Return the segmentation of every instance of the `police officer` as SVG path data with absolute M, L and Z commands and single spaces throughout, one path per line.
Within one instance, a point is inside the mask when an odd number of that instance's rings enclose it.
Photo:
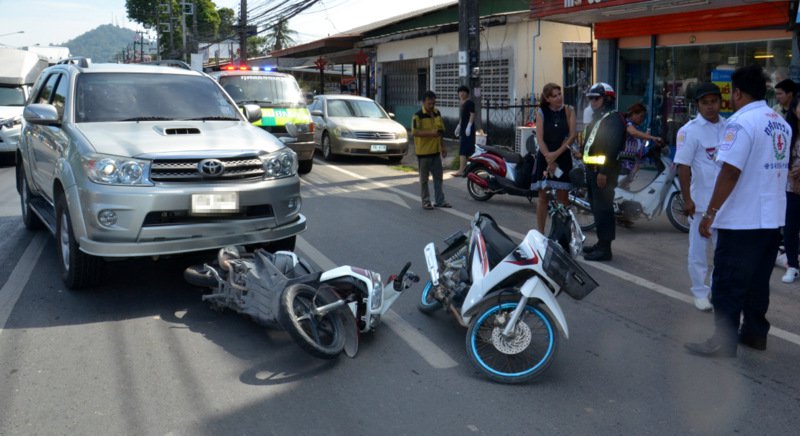
M 612 260 L 611 244 L 615 237 L 615 220 L 613 206 L 614 194 L 620 170 L 617 158 L 625 143 L 626 127 L 623 118 L 615 109 L 615 91 L 608 83 L 598 82 L 591 87 L 586 94 L 589 99 L 593 114 L 592 122 L 584 129 L 584 150 L 583 159 L 587 169 L 588 192 L 595 221 L 598 240 L 596 245 L 584 247 L 584 259 L 594 261 Z
M 684 344 L 690 352 L 704 356 L 736 357 L 737 343 L 759 350 L 765 350 L 770 325 L 765 316 L 769 305 L 769 284 L 780 239 L 780 227 L 784 225 L 786 204 L 785 191 L 789 165 L 789 146 L 792 135 L 791 128 L 786 121 L 766 104 L 766 77 L 759 65 L 738 68 L 732 75 L 731 101 L 737 112 L 729 119 L 718 144 L 717 159 L 722 165 L 706 212 L 702 218 L 699 231 L 705 237 L 710 237 L 712 227 L 717 231 L 712 284 L 712 299 L 715 315 L 715 333 L 705 342 Z
M 674 162 L 678 165 L 678 173 L 685 212 L 690 219 L 688 267 L 695 307 L 702 311 L 710 311 L 712 307 L 709 297 L 712 289 L 705 283 L 708 272 L 707 249 L 716 237 L 705 238 L 700 235 L 699 228 L 702 216 L 706 211 L 719 170 L 719 164 L 715 161 L 718 139 L 725 124 L 725 119 L 720 116 L 721 104 L 721 92 L 718 86 L 709 82 L 698 85 L 694 96 L 698 109 L 698 116 L 685 125 L 678 131 L 676 143 L 677 149 Z

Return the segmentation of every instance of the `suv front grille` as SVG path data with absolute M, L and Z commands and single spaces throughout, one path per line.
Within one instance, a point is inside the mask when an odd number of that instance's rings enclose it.
M 207 159 L 162 159 L 154 160 L 151 166 L 151 181 L 156 182 L 183 182 L 206 181 L 228 181 L 254 179 L 263 178 L 264 171 L 261 160 L 256 157 L 218 158 L 224 168 L 221 174 L 214 176 L 205 174 L 200 171 L 200 163 Z
M 394 133 L 384 132 L 375 132 L 361 131 L 357 131 L 353 133 L 357 139 L 366 140 L 391 140 L 396 139 L 396 135 Z

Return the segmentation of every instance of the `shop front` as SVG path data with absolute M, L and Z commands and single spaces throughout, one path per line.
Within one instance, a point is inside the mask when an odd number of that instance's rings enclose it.
M 648 108 L 647 128 L 673 145 L 678 129 L 697 113 L 693 98 L 694 89 L 702 81 L 715 81 L 726 94 L 730 89 L 730 74 L 738 67 L 751 64 L 761 64 L 770 78 L 769 104 L 774 104 L 773 85 L 789 77 L 792 52 L 792 33 L 789 29 L 789 1 L 754 2 L 750 1 L 688 0 L 533 0 L 531 4 L 531 17 L 591 26 L 596 40 L 596 80 L 610 82 L 617 89 L 619 110 L 624 111 L 633 103 L 644 103 Z M 724 112 L 731 113 L 728 99 L 724 98 Z

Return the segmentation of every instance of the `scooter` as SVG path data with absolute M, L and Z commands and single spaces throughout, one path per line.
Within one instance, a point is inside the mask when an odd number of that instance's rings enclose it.
M 384 284 L 379 273 L 357 267 L 342 266 L 323 272 L 314 271 L 308 263 L 292 252 L 284 251 L 270 253 L 262 249 L 249 253 L 240 247 L 225 247 L 219 251 L 215 262 L 188 267 L 184 272 L 184 278 L 192 285 L 211 289 L 211 293 L 201 297 L 218 309 L 231 309 L 269 327 L 285 329 L 299 346 L 313 356 L 324 359 L 336 358 L 342 351 L 351 358 L 357 354 L 360 334 L 373 331 L 379 324 L 382 315 L 387 312 L 403 291 L 419 281 L 419 277 L 409 270 L 411 263 L 406 263 L 399 274 L 390 276 Z
M 646 154 L 654 159 L 658 175 L 643 187 L 634 191 L 620 186 L 615 188 L 614 210 L 618 221 L 628 225 L 643 216 L 648 220 L 652 220 L 665 211 L 670 223 L 678 230 L 685 233 L 689 231 L 688 217 L 684 211 L 684 204 L 672 160 L 665 153 L 665 148 L 647 146 Z M 583 177 L 584 188 L 571 191 L 569 197 L 570 203 L 578 209 L 578 213 L 582 218 L 583 230 L 591 230 L 595 225 L 591 210 L 591 204 L 588 198 L 588 191 L 585 187 L 585 174 L 578 176 L 572 176 L 573 183 Z
M 465 170 L 468 191 L 471 197 L 478 201 L 486 201 L 496 194 L 506 194 L 525 197 L 530 201 L 538 195 L 538 191 L 530 189 L 531 185 L 531 179 L 538 147 L 535 136 L 531 135 L 526 144 L 527 155 L 521 155 L 503 147 L 491 146 L 486 145 L 482 146 L 476 145 L 474 153 L 468 160 Z
M 422 292 L 417 308 L 424 313 L 432 313 L 443 308 L 455 318 L 460 325 L 467 328 L 466 347 L 470 362 L 486 377 L 499 383 L 522 383 L 538 378 L 549 368 L 556 356 L 560 341 L 559 329 L 567 339 L 569 332 L 565 317 L 556 299 L 562 291 L 579 301 L 597 287 L 597 282 L 574 261 L 582 243 L 582 234 L 573 216 L 570 217 L 571 241 L 568 252 L 559 242 L 547 238 L 536 230 L 530 230 L 519 245 L 506 235 L 491 216 L 479 212 L 473 217 L 468 234 L 459 231 L 445 240 L 446 248 L 438 253 L 433 242 L 427 244 L 424 251 L 430 278 Z M 561 210 L 572 215 L 566 207 Z

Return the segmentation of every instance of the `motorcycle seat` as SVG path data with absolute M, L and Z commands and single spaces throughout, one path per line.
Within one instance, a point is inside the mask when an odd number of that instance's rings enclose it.
M 487 152 L 499 156 L 508 162 L 516 164 L 520 163 L 523 159 L 521 155 L 507 149 L 503 147 L 495 146 L 488 146 L 481 146 Z
M 518 246 L 500 227 L 490 215 L 482 214 L 482 219 L 479 224 L 480 229 L 485 241 L 490 268 L 494 268 L 498 264 Z

